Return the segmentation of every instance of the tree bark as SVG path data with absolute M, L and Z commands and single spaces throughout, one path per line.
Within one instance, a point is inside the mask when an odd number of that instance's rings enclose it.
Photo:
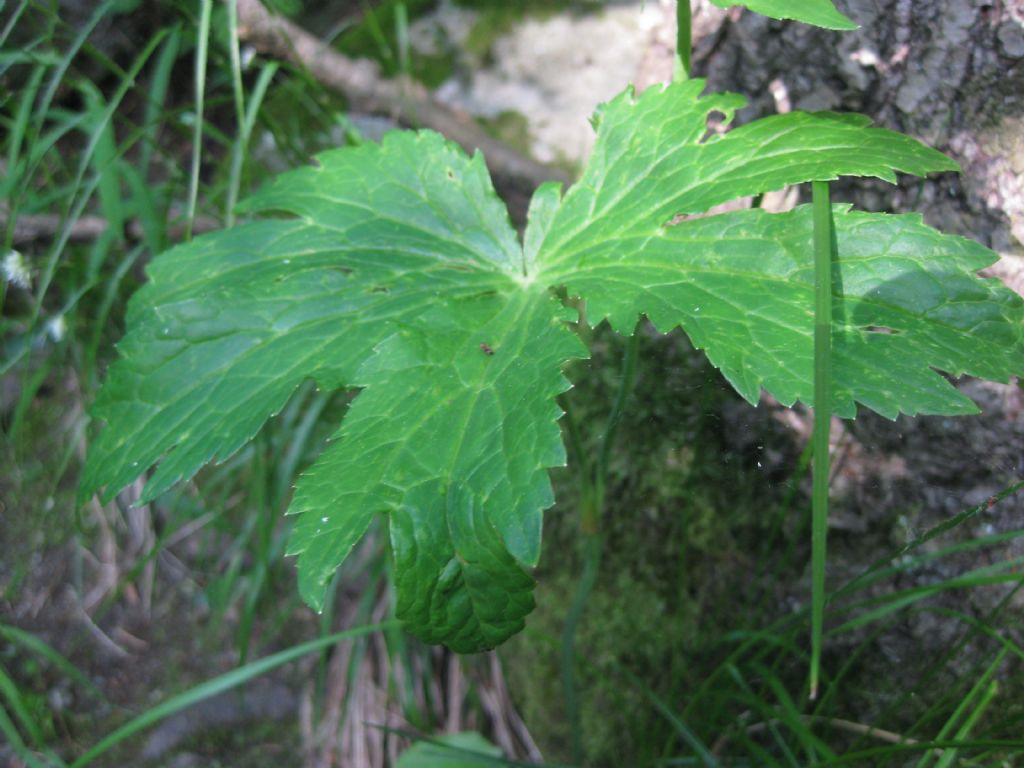
M 837 5 L 861 27 L 854 32 L 832 32 L 731 10 L 716 33 L 713 48 L 697 61 L 695 75 L 707 77 L 710 90 L 735 90 L 748 96 L 751 104 L 737 116 L 740 123 L 776 110 L 776 100 L 784 95 L 795 109 L 853 111 L 870 115 L 879 124 L 914 136 L 957 159 L 964 174 L 945 174 L 923 181 L 907 178 L 897 189 L 883 183 L 839 185 L 838 194 L 868 210 L 921 210 L 928 222 L 947 231 L 972 237 L 1005 256 L 995 270 L 1016 290 L 1024 293 L 1024 0 L 837 0 Z M 715 13 L 701 2 L 699 12 Z

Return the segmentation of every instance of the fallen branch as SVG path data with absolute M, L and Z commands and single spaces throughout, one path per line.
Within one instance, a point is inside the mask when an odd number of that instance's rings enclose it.
M 61 233 L 67 224 L 65 218 L 59 214 L 44 213 L 46 214 L 19 214 L 14 222 L 12 241 L 13 246 L 22 246 L 35 241 L 50 239 Z M 93 215 L 83 215 L 70 224 L 69 241 L 77 243 L 90 242 L 99 238 L 108 229 L 109 223 L 104 217 Z M 211 217 L 197 216 L 193 223 L 192 229 L 193 235 L 218 229 L 223 225 Z M 125 234 L 130 241 L 140 241 L 144 239 L 145 233 L 142 222 L 133 218 L 126 223 Z M 184 221 L 177 220 L 168 225 L 167 236 L 171 242 L 177 242 L 184 238 Z M 5 231 L 8 224 L 9 212 L 6 206 L 0 205 L 0 232 Z M 176 218 L 180 214 L 172 213 Z
M 482 150 L 500 192 L 515 211 L 523 213 L 533 189 L 546 180 L 571 181 L 567 173 L 529 158 L 489 135 L 467 115 L 458 113 L 435 99 L 424 87 L 408 78 L 384 79 L 376 63 L 366 60 L 354 60 L 336 51 L 300 27 L 285 18 L 271 15 L 258 0 L 237 0 L 239 37 L 264 54 L 287 60 L 307 70 L 323 85 L 344 95 L 354 109 L 372 114 L 387 115 L 408 126 L 433 128 L 469 151 Z

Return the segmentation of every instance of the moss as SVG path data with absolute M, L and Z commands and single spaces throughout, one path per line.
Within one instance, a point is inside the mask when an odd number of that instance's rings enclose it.
M 507 110 L 490 119 L 481 119 L 480 123 L 487 132 L 507 145 L 529 155 L 531 144 L 529 123 L 526 117 L 517 111 Z
M 699 680 L 693 659 L 709 656 L 725 628 L 761 621 L 757 607 L 742 604 L 751 574 L 750 554 L 770 535 L 780 494 L 757 469 L 756 455 L 740 456 L 731 450 L 719 415 L 726 406 L 743 407 L 717 374 L 678 334 L 644 338 L 635 394 L 625 416 L 610 469 L 610 498 L 604 521 L 604 548 L 600 575 L 577 634 L 578 682 L 583 743 L 588 766 L 643 765 L 660 758 L 674 744 L 670 726 L 651 704 L 651 693 L 677 709 Z M 505 646 L 511 691 L 547 759 L 569 760 L 569 728 L 565 717 L 561 682 L 559 638 L 581 567 L 576 548 L 578 533 L 575 510 L 578 483 L 569 471 L 556 473 L 557 506 L 546 517 L 545 550 L 538 576 L 538 605 L 525 633 Z M 577 385 L 568 399 L 592 456 L 617 384 L 622 341 L 603 329 L 595 335 L 591 364 L 569 373 Z M 747 620 L 735 619 L 744 610 Z
M 57 364 L 48 371 L 40 371 L 43 381 L 27 409 L 22 399 L 28 395 L 21 389 L 2 415 L 4 434 L 0 458 L 6 470 L 0 477 L 0 550 L 5 554 L 0 560 L 0 597 L 14 602 L 35 561 L 42 553 L 54 550 L 66 543 L 75 531 L 75 490 L 73 474 L 65 473 L 61 461 L 70 457 L 68 442 L 72 437 L 68 416 L 68 404 L 57 391 L 67 387 L 67 370 Z M 21 381 L 31 386 L 34 376 L 26 375 Z M 16 368 L 11 378 L 12 383 L 22 370 Z M 16 422 L 16 435 L 9 432 Z

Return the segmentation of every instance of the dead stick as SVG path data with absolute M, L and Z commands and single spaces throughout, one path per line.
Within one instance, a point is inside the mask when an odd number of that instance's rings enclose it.
M 460 114 L 433 98 L 423 86 L 407 78 L 388 79 L 381 77 L 378 64 L 365 60 L 354 60 L 338 52 L 287 19 L 271 15 L 258 0 L 238 0 L 239 37 L 262 53 L 286 60 L 309 71 L 321 84 L 346 96 L 355 109 L 369 113 L 387 115 L 406 125 L 432 128 L 471 152 L 481 149 L 498 186 L 527 196 L 541 183 L 548 180 L 570 181 L 568 174 L 527 157 L 487 134 L 468 116 Z
M 41 214 L 19 214 L 14 223 L 12 245 L 19 246 L 36 241 L 49 239 L 60 233 L 66 225 L 65 218 L 58 214 L 45 213 Z M 93 215 L 83 215 L 70 224 L 69 241 L 78 243 L 95 241 L 107 230 L 109 223 L 104 217 Z M 221 223 L 211 217 L 197 216 L 193 223 L 192 232 L 197 234 L 214 230 L 220 228 Z M 129 239 L 135 241 L 142 240 L 145 234 L 141 221 L 133 219 L 128 222 L 126 233 Z M 185 230 L 181 221 L 168 226 L 167 235 L 172 242 L 180 241 Z M 6 229 L 9 217 L 9 211 L 5 205 L 0 204 L 0 233 Z M 178 216 L 178 212 L 172 212 L 172 217 Z

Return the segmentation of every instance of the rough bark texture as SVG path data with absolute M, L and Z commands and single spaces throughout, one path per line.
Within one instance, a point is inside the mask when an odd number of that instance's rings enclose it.
M 835 33 L 731 11 L 719 32 L 713 53 L 699 61 L 697 74 L 707 75 L 712 90 L 736 90 L 751 97 L 751 104 L 740 116 L 741 121 L 774 111 L 776 101 L 783 92 L 794 108 L 857 111 L 870 115 L 882 125 L 913 135 L 957 159 L 964 175 L 948 174 L 921 184 L 914 179 L 894 193 L 887 185 L 874 185 L 857 194 L 857 205 L 871 209 L 921 210 L 932 224 L 976 239 L 1009 257 L 998 269 L 1018 291 L 1024 290 L 1020 264 L 1024 254 L 1024 2 L 1015 0 L 838 0 L 838 6 L 862 27 L 855 32 Z

